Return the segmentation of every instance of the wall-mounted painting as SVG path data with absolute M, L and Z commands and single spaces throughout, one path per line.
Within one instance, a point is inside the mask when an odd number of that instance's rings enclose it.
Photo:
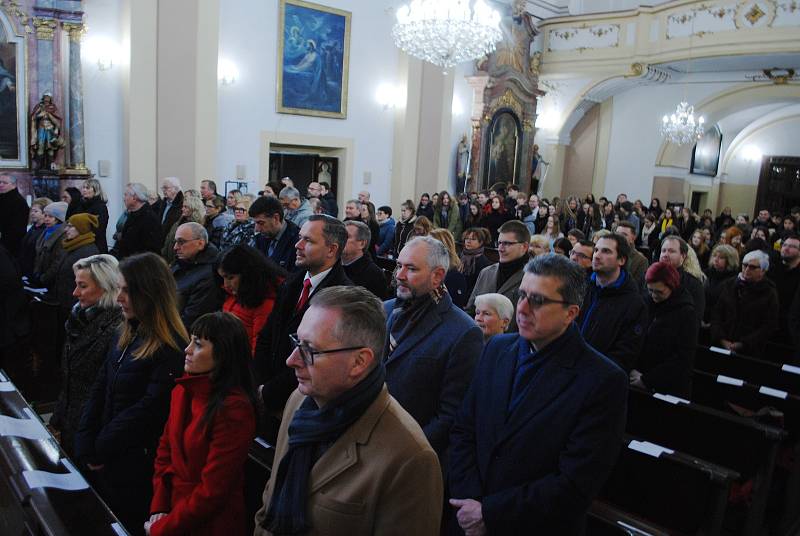
M 722 138 L 721 132 L 718 125 L 715 125 L 706 131 L 696 144 L 692 152 L 691 169 L 691 174 L 704 175 L 713 177 L 717 176 Z
M 24 38 L 15 34 L 9 22 L 0 10 L 0 168 L 26 167 L 28 158 L 27 143 L 27 115 L 25 107 L 25 97 L 27 93 L 25 85 L 24 48 Z
M 347 115 L 347 102 L 351 13 L 299 0 L 280 0 L 279 27 L 277 109 L 278 113 L 285 113 L 344 119 Z
M 488 188 L 499 181 L 508 184 L 517 183 L 518 179 L 522 136 L 521 123 L 515 112 L 508 110 L 500 110 L 494 117 L 489 127 L 486 148 L 487 161 L 482 188 Z

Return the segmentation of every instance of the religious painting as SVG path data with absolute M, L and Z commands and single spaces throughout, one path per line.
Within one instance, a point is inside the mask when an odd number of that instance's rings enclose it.
M 7 41 L 1 23 L 0 25 L 0 167 L 24 167 L 27 160 L 26 141 L 26 125 L 24 109 L 24 73 L 22 65 L 22 56 L 19 49 L 20 44 Z
M 347 115 L 347 104 L 351 13 L 299 0 L 280 0 L 279 25 L 277 112 L 283 113 L 345 119 Z
M 483 188 L 488 188 L 499 181 L 508 184 L 517 183 L 519 172 L 521 165 L 520 159 L 522 131 L 519 119 L 515 113 L 509 110 L 504 110 L 497 113 L 489 125 L 486 150 L 487 157 Z
M 316 173 L 316 182 L 326 182 L 333 190 L 333 188 L 337 181 L 338 167 L 338 158 L 318 157 L 315 165 Z
M 721 132 L 717 124 L 706 131 L 693 148 L 691 164 L 691 174 L 704 175 L 713 177 L 717 175 L 722 137 Z

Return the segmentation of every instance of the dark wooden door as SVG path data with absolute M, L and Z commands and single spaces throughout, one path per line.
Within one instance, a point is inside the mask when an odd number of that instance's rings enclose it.
M 773 213 L 788 214 L 791 208 L 795 206 L 800 206 L 800 157 L 774 156 L 763 156 L 756 201 L 753 213 L 757 215 L 759 210 L 766 209 Z

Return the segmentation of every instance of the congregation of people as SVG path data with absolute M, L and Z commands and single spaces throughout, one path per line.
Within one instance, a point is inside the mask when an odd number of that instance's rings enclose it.
M 214 180 L 203 180 L 199 190 L 184 189 L 175 176 L 160 180 L 160 195 L 135 182 L 124 187 L 124 215 L 112 223 L 101 183 L 91 178 L 58 199 L 34 198 L 29 207 L 10 175 L 0 175 L 0 363 L 17 357 L 7 351 L 30 325 L 25 287 L 44 290 L 41 295 L 55 305 L 64 328 L 60 393 L 49 426 L 112 511 L 132 534 L 245 534 L 253 523 L 255 535 L 322 534 L 583 534 L 587 510 L 611 473 L 622 444 L 629 387 L 690 399 L 695 349 L 702 343 L 761 358 L 769 342 L 800 348 L 800 206 L 780 215 L 761 208 L 756 215 L 697 213 L 687 206 L 589 195 L 547 199 L 501 183 L 484 192 L 426 194 L 395 207 L 374 205 L 367 190 L 339 207 L 330 184 L 311 182 L 303 193 L 289 178 L 267 184 L 258 195 L 218 191 Z M 274 465 L 254 520 L 247 518 L 243 466 L 256 436 L 275 447 Z

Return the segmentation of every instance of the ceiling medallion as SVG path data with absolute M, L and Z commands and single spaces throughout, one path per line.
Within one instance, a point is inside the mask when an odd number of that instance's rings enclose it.
M 745 18 L 749 21 L 751 25 L 755 25 L 759 19 L 766 15 L 762 9 L 757 5 L 759 4 L 754 4 L 745 16 Z

